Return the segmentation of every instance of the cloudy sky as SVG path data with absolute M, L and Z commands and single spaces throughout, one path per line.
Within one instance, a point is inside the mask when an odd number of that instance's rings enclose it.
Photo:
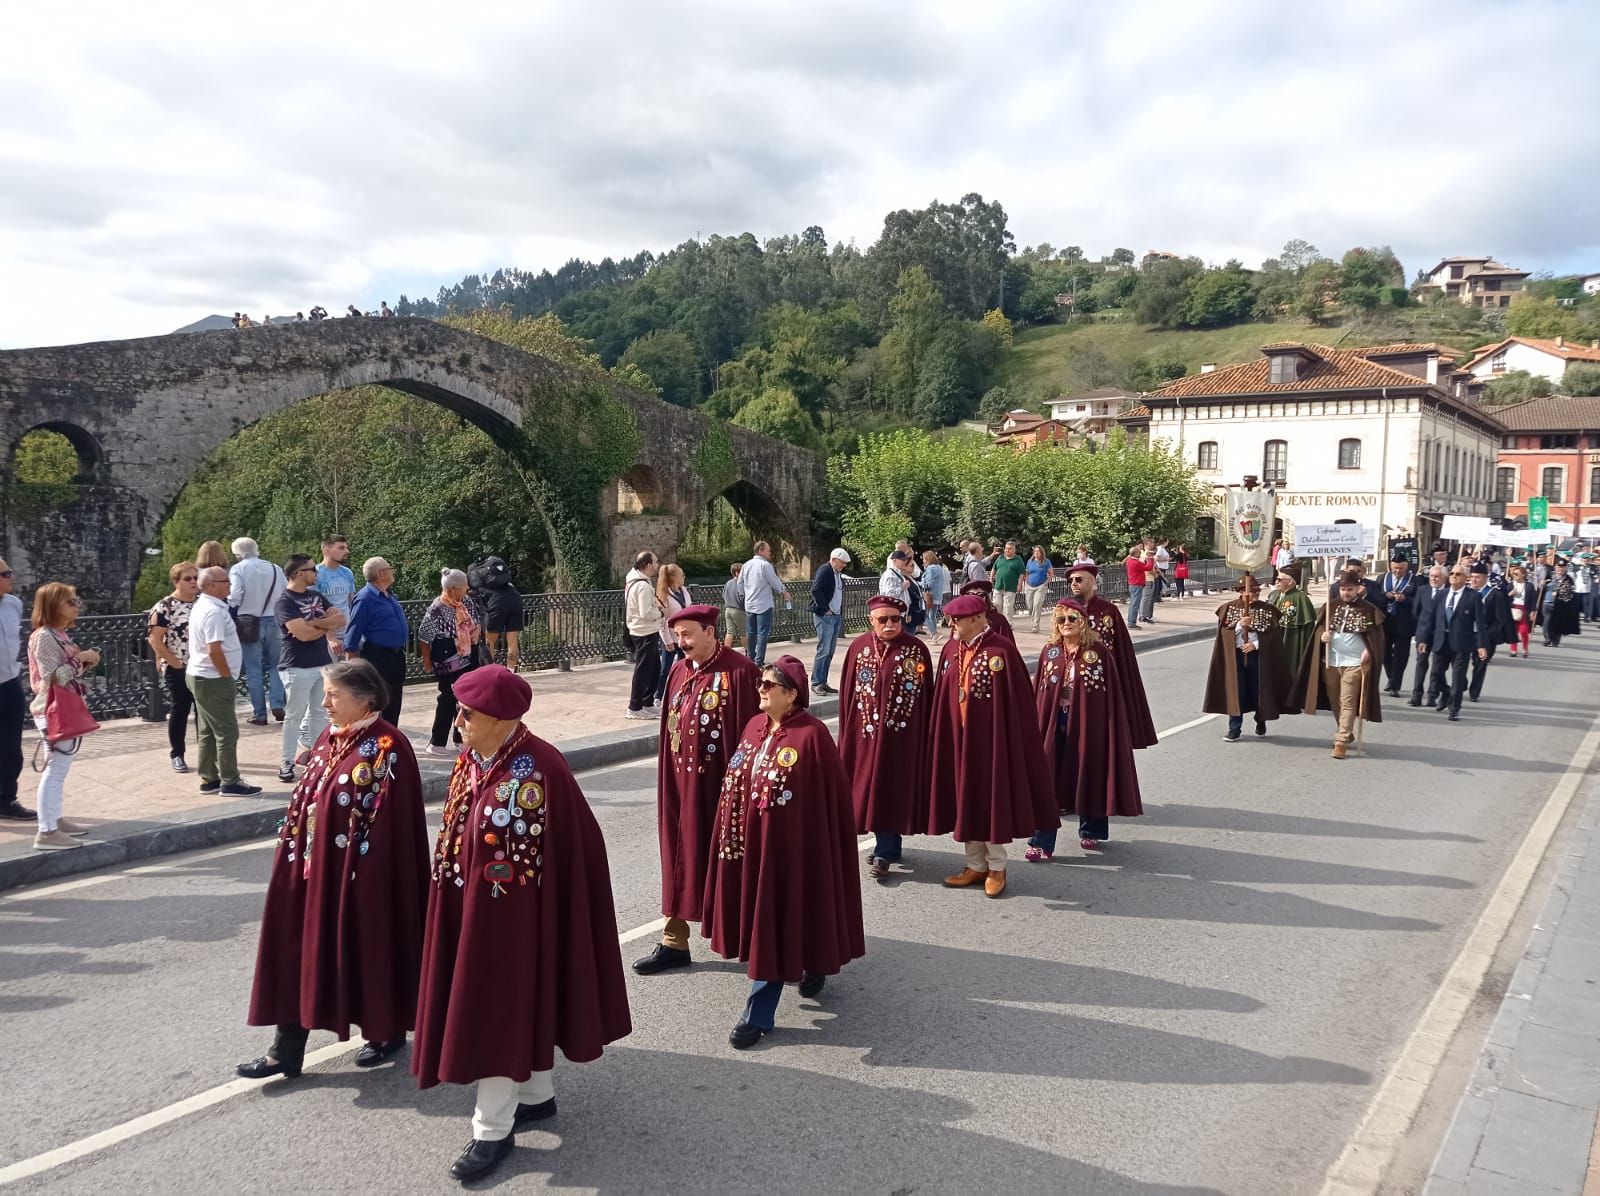
M 1600 271 L 1600 4 L 1587 0 L 1126 0 L 1116 4 L 817 0 L 800 3 L 427 3 L 90 4 L 9 6 L 0 51 L 0 347 L 158 334 L 212 312 L 264 315 L 429 294 L 468 272 L 665 249 L 699 232 L 778 234 L 820 223 L 831 240 L 873 241 L 886 211 L 975 192 L 1003 201 L 1019 243 L 1080 244 L 1090 254 L 1157 248 L 1255 264 L 1297 236 L 1334 255 L 1355 244 L 1392 243 L 1410 273 L 1449 253 L 1486 253 L 1531 270 Z

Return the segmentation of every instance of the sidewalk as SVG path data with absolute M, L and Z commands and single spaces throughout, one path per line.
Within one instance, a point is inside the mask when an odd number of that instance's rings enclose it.
M 1530 1196 L 1573 1196 L 1600 1191 L 1600 993 L 1600 785 L 1591 784 L 1572 842 L 1557 869 L 1550 893 L 1531 934 L 1424 1190 L 1427 1196 L 1455 1196 L 1513 1192 Z
M 90 840 L 82 850 L 37 853 L 32 847 L 34 823 L 0 822 L 0 890 L 115 864 L 242 840 L 269 833 L 277 825 L 291 788 L 277 779 L 282 725 L 248 726 L 241 720 L 238 754 L 243 777 L 264 789 L 256 797 L 227 799 L 199 794 L 196 774 L 176 775 L 170 769 L 165 725 L 130 719 L 110 721 L 86 741 L 66 780 L 65 814 L 91 827 Z M 575 771 L 655 755 L 659 732 L 654 724 L 624 719 L 631 667 L 623 661 L 563 671 L 525 673 L 534 691 L 528 726 L 561 749 Z M 412 685 L 406 691 L 399 725 L 416 746 L 427 800 L 442 801 L 452 761 L 420 754 L 428 739 L 438 690 L 432 685 Z M 1158 625 L 1133 632 L 1135 645 L 1164 645 L 1209 636 L 1220 595 L 1201 595 L 1182 602 L 1167 600 L 1156 606 Z M 1014 621 L 1020 651 L 1032 666 L 1047 636 L 1033 633 L 1025 616 Z M 769 644 L 768 661 L 790 652 L 811 666 L 816 642 Z M 19 788 L 22 802 L 32 809 L 39 776 L 25 765 Z M 829 683 L 838 686 L 848 639 L 835 651 Z M 814 699 L 812 710 L 825 718 L 837 712 L 837 698 Z M 25 759 L 30 759 L 38 737 L 30 729 L 24 739 Z M 197 756 L 191 722 L 188 761 L 193 768 Z

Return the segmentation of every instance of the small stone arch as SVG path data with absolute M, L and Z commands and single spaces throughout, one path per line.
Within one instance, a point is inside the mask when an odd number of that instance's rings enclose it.
M 98 441 L 90 432 L 78 425 L 67 421 L 47 420 L 24 430 L 10 447 L 9 458 L 13 468 L 7 472 L 13 477 L 16 450 L 28 436 L 38 432 L 48 432 L 60 435 L 70 444 L 77 457 L 78 465 L 77 472 L 70 484 L 79 485 L 90 485 L 99 481 L 104 462 L 104 453 Z
M 644 463 L 637 463 L 616 481 L 616 514 L 626 516 L 658 512 L 663 509 L 664 488 L 661 478 L 654 468 Z
M 719 496 L 730 504 L 749 528 L 753 539 L 769 541 L 773 550 L 773 559 L 780 572 L 803 570 L 809 566 L 808 540 L 796 530 L 791 514 L 785 511 L 773 497 L 747 480 L 740 479 L 723 490 Z

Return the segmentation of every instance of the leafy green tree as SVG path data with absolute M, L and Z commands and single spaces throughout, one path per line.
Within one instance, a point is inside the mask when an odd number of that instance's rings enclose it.
M 1012 393 L 1008 388 L 996 386 L 989 389 L 981 398 L 978 407 L 978 415 L 988 424 L 995 424 L 1009 411 L 1014 409 L 1014 401 Z
M 1315 324 L 1323 320 L 1327 315 L 1330 304 L 1338 297 L 1341 273 L 1338 265 L 1330 260 L 1320 259 L 1309 264 L 1297 279 L 1289 309 L 1292 314 Z
M 818 439 L 816 425 L 792 392 L 778 388 L 769 388 L 743 406 L 734 417 L 732 422 L 739 426 L 808 448 L 815 447 Z
M 1011 350 L 1014 340 L 1014 330 L 1012 322 L 999 309 L 992 309 L 985 313 L 980 323 L 992 332 L 1001 350 Z
M 1562 389 L 1573 396 L 1600 396 L 1600 364 L 1573 362 L 1567 365 L 1563 376 Z
M 68 438 L 59 432 L 44 428 L 35 428 L 27 433 L 18 441 L 14 456 L 13 478 L 17 483 L 31 485 L 58 485 L 74 483 L 80 471 L 80 462 L 76 450 Z
M 1132 299 L 1133 314 L 1141 323 L 1170 328 L 1181 326 L 1186 315 L 1189 282 L 1203 271 L 1202 263 L 1196 258 L 1156 259 L 1139 271 Z
M 1392 300 L 1391 289 L 1404 287 L 1404 270 L 1388 245 L 1375 248 L 1355 248 L 1348 251 L 1341 260 L 1338 296 L 1341 303 L 1356 310 L 1371 311 Z
M 695 345 L 684 332 L 669 329 L 652 331 L 633 341 L 619 360 L 619 368 L 633 367 L 654 383 L 665 400 L 680 406 L 691 406 L 699 399 L 701 391 L 700 358 Z
M 1239 322 L 1249 318 L 1256 301 L 1253 278 L 1238 261 L 1230 261 L 1223 268 L 1205 271 L 1188 280 L 1181 322 L 1190 327 L 1213 327 Z
M 1579 320 L 1571 309 L 1562 308 L 1555 299 L 1522 296 L 1514 299 L 1505 315 L 1506 329 L 1511 336 L 1544 339 L 1558 337 L 1577 337 L 1579 330 Z
M 1140 357 L 1129 366 L 1122 383 L 1125 389 L 1143 392 L 1152 391 L 1172 380 L 1184 376 L 1188 369 L 1183 361 L 1173 357 L 1154 354 Z
M 1500 405 L 1522 401 L 1529 398 L 1547 396 L 1553 393 L 1554 388 L 1547 377 L 1532 374 L 1524 370 L 1516 370 L 1498 376 L 1492 379 L 1486 388 L 1485 401 L 1486 405 Z

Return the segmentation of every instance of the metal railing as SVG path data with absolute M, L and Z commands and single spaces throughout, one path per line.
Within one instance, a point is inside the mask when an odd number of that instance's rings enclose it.
M 523 595 L 524 627 L 519 637 L 520 666 L 526 670 L 569 669 L 573 666 L 623 659 L 624 591 L 610 590 Z M 165 717 L 166 701 L 147 639 L 149 618 L 144 612 L 80 617 L 71 634 L 77 645 L 99 650 L 102 663 L 86 678 L 90 711 L 98 718 L 140 716 L 154 721 Z M 787 582 L 789 605 L 776 607 L 771 643 L 799 642 L 816 635 L 809 612 L 810 582 L 803 579 Z M 845 578 L 842 634 L 857 635 L 867 630 L 867 600 L 877 592 L 877 578 Z M 407 682 L 431 681 L 415 648 L 415 635 L 431 600 L 402 601 L 409 629 Z M 1191 561 L 1189 585 L 1193 591 L 1231 586 L 1235 574 L 1220 560 Z M 1127 597 L 1127 579 L 1120 564 L 1111 564 L 1100 575 L 1099 593 L 1119 601 Z M 693 601 L 722 606 L 722 590 L 719 584 L 689 586 Z M 1060 567 L 1049 590 L 1051 601 L 1070 592 Z M 21 676 L 27 686 L 26 665 Z

